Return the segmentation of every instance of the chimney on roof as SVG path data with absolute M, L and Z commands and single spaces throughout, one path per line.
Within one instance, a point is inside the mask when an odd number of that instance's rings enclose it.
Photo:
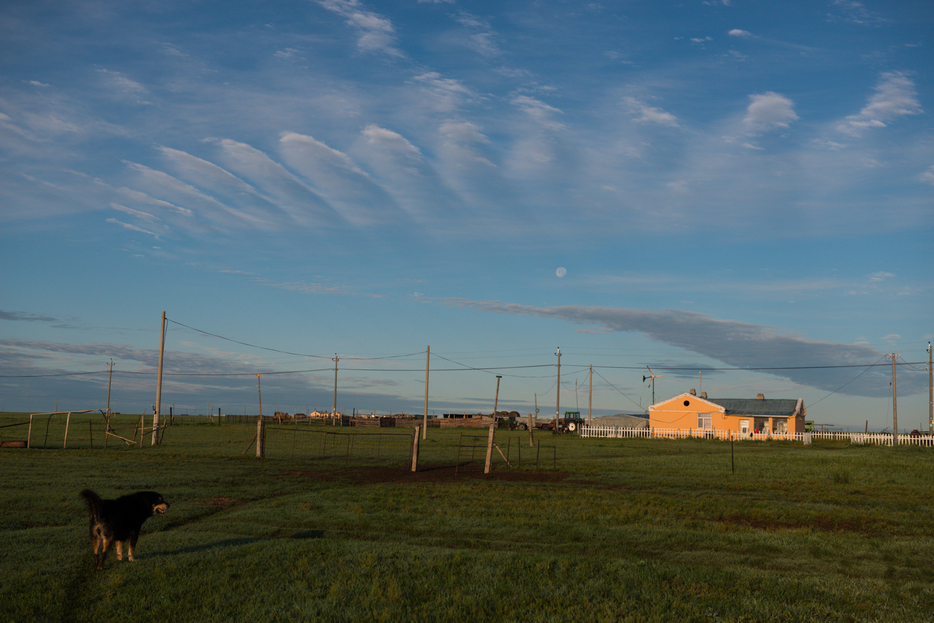
M 700 397 L 703 399 L 707 399 L 707 392 L 701 392 Z
M 690 395 L 696 395 L 696 390 L 693 388 L 689 390 Z
M 756 396 L 757 401 L 758 400 L 763 400 L 765 399 L 764 394 L 760 393 Z

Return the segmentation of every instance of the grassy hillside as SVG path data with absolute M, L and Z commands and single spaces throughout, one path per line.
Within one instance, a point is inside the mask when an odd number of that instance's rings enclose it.
M 462 431 L 431 430 L 422 445 L 419 473 L 404 469 L 409 436 L 380 443 L 381 459 L 344 453 L 325 454 L 299 434 L 278 433 L 280 447 L 265 460 L 241 455 L 256 428 L 248 424 L 211 425 L 194 417 L 170 429 L 161 448 L 125 447 L 30 450 L 0 449 L 0 603 L 9 621 L 709 621 L 930 621 L 934 607 L 934 453 L 925 448 L 852 447 L 845 444 L 736 443 L 708 441 L 604 440 L 538 435 L 543 448 L 538 469 L 526 433 L 497 433 L 497 443 L 516 464 L 516 446 L 523 446 L 521 468 L 508 468 L 500 457 L 489 477 L 479 469 L 453 471 Z M 103 571 L 93 571 L 85 510 L 78 492 L 87 487 L 109 498 L 141 489 L 157 489 L 172 504 L 167 515 L 146 522 L 133 564 L 109 555 Z M 353 447 L 364 448 L 381 429 L 334 429 L 358 434 Z

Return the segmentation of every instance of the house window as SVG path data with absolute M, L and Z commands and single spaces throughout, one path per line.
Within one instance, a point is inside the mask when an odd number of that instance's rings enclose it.
M 712 428 L 712 421 L 710 413 L 697 413 L 697 428 L 700 429 L 708 430 Z

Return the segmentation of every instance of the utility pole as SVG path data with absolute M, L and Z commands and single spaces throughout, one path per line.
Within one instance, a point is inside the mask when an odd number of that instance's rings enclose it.
M 110 410 L 110 405 L 111 391 L 112 379 L 113 361 L 111 357 L 110 364 L 110 369 L 108 382 L 108 386 L 107 405 L 106 409 L 108 424 L 109 426 Z
M 108 434 L 110 430 L 111 411 L 110 407 L 111 389 L 112 379 L 113 361 L 111 357 L 110 364 L 110 370 L 108 382 L 108 391 L 105 424 L 105 447 L 107 446 Z
M 590 365 L 589 387 L 588 410 L 588 425 L 592 425 L 592 381 L 593 367 L 594 366 Z
M 262 375 L 260 374 L 256 374 L 258 385 L 259 410 L 259 418 L 262 422 L 262 412 L 261 391 L 261 383 L 260 379 Z
M 496 386 L 496 390 L 494 404 L 493 416 L 495 420 L 498 404 L 498 396 L 500 384 L 500 381 L 502 377 L 501 375 L 496 375 L 497 382 Z
M 556 418 L 560 418 L 560 365 L 561 357 L 560 348 L 558 348 L 556 354 L 558 358 L 557 369 L 556 401 Z
M 153 416 L 153 432 L 151 442 L 152 446 L 156 445 L 158 440 L 158 434 L 159 414 L 161 410 L 161 399 L 163 371 L 164 349 L 166 321 L 166 314 L 163 310 L 161 322 L 161 332 L 160 347 L 158 367 L 156 404 Z
M 336 419 L 337 415 L 336 402 L 337 404 L 337 385 L 338 363 L 339 359 L 336 352 L 333 359 L 335 364 L 334 373 L 334 387 L 333 410 L 333 420 Z
M 892 361 L 892 376 L 893 398 L 893 444 L 896 448 L 898 444 L 897 413 L 897 402 L 896 379 L 896 365 L 895 360 L 898 355 L 894 353 L 891 355 Z
M 425 388 L 424 413 L 422 439 L 427 439 L 428 417 L 428 406 L 429 384 L 430 351 L 430 346 L 428 344 L 426 358 L 426 373 Z
M 929 375 L 929 434 L 934 434 L 934 367 L 932 367 L 932 347 L 930 341 L 928 345 L 929 361 L 928 367 Z

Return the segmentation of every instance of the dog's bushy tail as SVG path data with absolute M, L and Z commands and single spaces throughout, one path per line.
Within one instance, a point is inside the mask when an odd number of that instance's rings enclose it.
M 102 500 L 96 493 L 88 489 L 87 489 L 80 492 L 80 496 L 84 498 L 90 512 L 93 517 L 101 517 L 102 513 Z

